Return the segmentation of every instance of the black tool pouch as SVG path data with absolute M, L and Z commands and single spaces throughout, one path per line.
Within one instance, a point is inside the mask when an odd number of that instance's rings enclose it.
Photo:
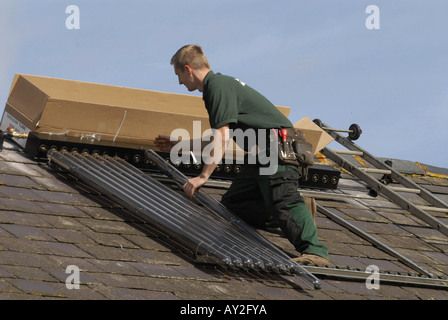
M 291 139 L 287 139 L 287 141 L 286 142 L 282 142 L 280 138 L 278 144 L 278 156 L 281 164 L 288 164 L 296 166 L 299 166 L 299 162 L 297 160 L 297 156 L 295 153 Z
M 293 144 L 297 156 L 297 160 L 301 169 L 301 178 L 306 181 L 308 173 L 308 168 L 314 164 L 314 156 L 312 152 L 312 145 L 304 140 L 296 140 Z
M 301 179 L 306 180 L 308 172 L 308 168 L 314 164 L 314 156 L 312 152 L 312 145 L 305 141 L 305 136 L 302 130 L 289 127 L 286 142 L 285 144 L 280 138 L 278 143 L 279 149 L 279 158 L 282 163 L 298 166 L 301 168 Z

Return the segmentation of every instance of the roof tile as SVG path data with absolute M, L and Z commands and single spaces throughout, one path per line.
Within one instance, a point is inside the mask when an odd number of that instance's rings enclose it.
M 32 240 L 53 240 L 53 238 L 52 238 L 42 231 L 40 228 L 36 227 L 18 225 L 6 224 L 1 224 L 1 227 L 11 234 L 12 234 L 17 237 Z
M 27 213 L 15 211 L 0 211 L 0 223 L 7 224 L 12 224 L 25 226 L 42 227 L 51 227 L 51 225 L 45 218 L 45 216 L 39 214 Z
M 40 185 L 27 176 L 18 175 L 0 174 L 0 185 L 7 186 L 19 187 L 24 188 L 40 188 Z
M 46 211 L 36 202 L 31 201 L 27 200 L 17 199 L 1 198 L 0 196 L 0 210 L 7 210 L 23 212 L 32 213 L 41 213 Z
M 42 202 L 38 203 L 36 202 L 29 205 L 37 207 L 34 211 L 29 212 L 44 213 L 51 215 L 55 215 L 73 217 L 85 217 L 86 215 L 80 208 L 69 204 L 53 203 L 48 203 Z M 0 207 L 1 205 L 1 198 L 0 200 Z

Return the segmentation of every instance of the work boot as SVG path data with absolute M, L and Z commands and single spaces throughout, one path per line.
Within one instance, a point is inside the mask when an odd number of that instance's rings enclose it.
M 304 265 L 321 266 L 327 267 L 332 265 L 328 259 L 312 254 L 303 254 L 299 257 L 293 259 L 294 261 Z

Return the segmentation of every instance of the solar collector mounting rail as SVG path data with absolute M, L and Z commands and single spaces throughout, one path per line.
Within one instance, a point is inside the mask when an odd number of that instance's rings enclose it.
M 144 156 L 145 146 L 131 143 L 121 142 L 105 141 L 92 138 L 74 137 L 65 135 L 61 135 L 30 132 L 25 147 L 25 152 L 37 160 L 45 161 L 49 150 L 86 152 L 92 154 L 117 156 L 125 160 L 134 166 L 144 171 L 153 172 L 159 171 L 158 167 Z M 315 164 L 309 168 L 309 172 L 307 180 L 300 180 L 300 186 L 305 188 L 324 189 L 337 189 L 338 184 L 341 172 L 330 166 Z M 191 157 L 188 163 L 175 162 L 171 162 L 169 153 L 158 152 L 160 155 L 184 174 L 188 176 L 195 176 L 199 175 L 202 169 L 202 164 L 198 163 L 196 165 Z M 228 164 L 224 163 L 219 165 L 217 169 L 212 174 L 211 178 L 221 180 L 233 180 L 238 174 L 241 166 L 237 163 Z
M 161 183 L 119 157 L 92 155 L 85 153 L 49 150 L 48 155 L 49 160 L 67 171 L 87 185 L 104 194 L 132 213 L 167 235 L 173 238 L 194 253 L 195 259 L 201 262 L 217 264 L 227 268 L 272 272 L 283 274 L 297 275 L 303 278 L 306 284 L 312 284 L 316 290 L 320 288 L 320 280 L 309 272 L 243 222 L 227 212 L 223 212 L 217 207 L 213 210 L 208 210 L 209 204 L 197 205 L 182 194 Z M 163 158 L 155 159 L 168 165 Z M 172 170 L 178 172 L 175 168 L 170 166 Z

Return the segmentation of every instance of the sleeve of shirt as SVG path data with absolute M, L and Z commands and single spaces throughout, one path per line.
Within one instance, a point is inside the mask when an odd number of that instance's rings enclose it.
M 233 87 L 227 86 L 216 86 L 216 85 L 210 88 L 205 101 L 207 110 L 209 115 L 210 126 L 215 129 L 219 128 L 226 124 L 237 123 L 238 119 L 238 114 L 237 97 Z

